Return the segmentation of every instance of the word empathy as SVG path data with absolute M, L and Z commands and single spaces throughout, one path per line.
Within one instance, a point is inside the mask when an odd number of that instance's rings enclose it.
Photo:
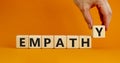
M 68 36 L 62 35 L 53 35 L 55 36 L 51 35 L 19 35 L 17 36 L 16 37 L 16 47 L 19 48 L 91 48 L 92 46 L 91 47 L 92 43 L 91 36 L 87 36 L 83 35 L 79 36 L 75 35 L 66 35 Z M 105 38 L 105 26 L 93 26 L 93 38 Z

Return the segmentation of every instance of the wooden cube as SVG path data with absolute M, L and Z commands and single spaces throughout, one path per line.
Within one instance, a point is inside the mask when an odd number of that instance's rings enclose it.
M 51 35 L 46 35 L 42 36 L 42 48 L 53 48 L 53 36 Z
M 103 25 L 97 25 L 93 26 L 93 38 L 105 38 L 105 26 Z
M 80 36 L 67 36 L 67 48 L 79 48 L 79 38 L 78 37 Z
M 62 35 L 58 35 L 57 37 L 57 34 L 54 38 L 54 48 L 66 48 L 66 36 Z
M 29 48 L 41 48 L 41 36 L 37 35 L 30 35 L 29 38 Z
M 80 48 L 91 48 L 91 36 L 80 36 Z
M 17 35 L 16 38 L 16 48 L 28 48 L 28 40 L 29 42 L 28 37 L 29 39 L 28 35 Z

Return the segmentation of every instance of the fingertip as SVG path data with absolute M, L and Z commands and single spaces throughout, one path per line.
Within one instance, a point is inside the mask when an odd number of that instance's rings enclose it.
M 92 24 L 88 24 L 89 29 L 92 29 Z
M 107 31 L 108 30 L 108 26 L 106 24 L 105 26 L 105 30 Z
M 105 31 L 109 30 L 108 29 L 108 26 L 106 24 L 102 23 L 103 26 L 105 26 Z

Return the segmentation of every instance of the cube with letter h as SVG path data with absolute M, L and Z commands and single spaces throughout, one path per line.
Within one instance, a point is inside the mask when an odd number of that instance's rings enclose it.
M 80 48 L 91 48 L 91 44 L 92 46 L 91 41 L 91 36 L 80 36 Z
M 105 26 L 103 25 L 97 25 L 93 26 L 93 38 L 105 38 Z

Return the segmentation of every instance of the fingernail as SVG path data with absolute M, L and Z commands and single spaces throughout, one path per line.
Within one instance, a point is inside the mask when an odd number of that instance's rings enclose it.
M 106 25 L 105 28 L 106 32 L 108 29 L 108 27 Z
M 89 29 L 93 29 L 92 28 L 91 24 L 88 24 Z

